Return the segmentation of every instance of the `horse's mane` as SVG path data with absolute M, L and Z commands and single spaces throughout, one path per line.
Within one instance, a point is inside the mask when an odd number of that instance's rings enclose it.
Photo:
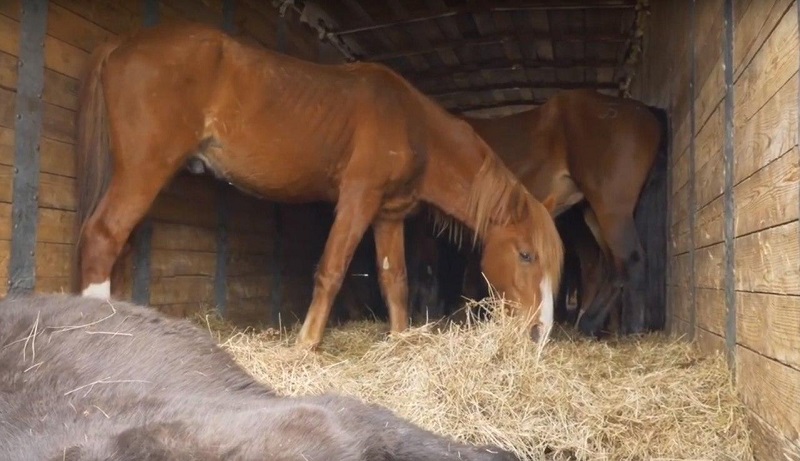
M 429 207 L 429 211 L 434 221 L 434 227 L 439 235 L 447 231 L 449 240 L 460 247 L 463 241 L 464 231 L 472 235 L 472 241 L 473 247 L 483 237 L 491 224 L 503 225 L 522 221 L 535 213 L 533 200 L 529 193 L 513 174 L 509 171 L 497 156 L 487 152 L 470 188 L 467 206 L 467 215 L 475 224 L 474 229 L 469 229 L 456 219 L 434 207 Z

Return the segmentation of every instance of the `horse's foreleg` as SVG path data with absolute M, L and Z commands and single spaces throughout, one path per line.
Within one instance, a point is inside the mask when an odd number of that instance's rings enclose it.
M 408 280 L 406 266 L 404 244 L 404 221 L 399 219 L 379 219 L 374 226 L 374 232 L 376 247 L 376 253 L 381 291 L 389 311 L 390 329 L 392 333 L 400 332 L 408 328 Z
M 321 341 L 330 313 L 333 302 L 341 286 L 345 274 L 356 248 L 376 214 L 380 204 L 380 194 L 357 191 L 342 191 L 336 213 L 315 277 L 315 283 L 311 303 L 296 342 L 297 347 L 308 349 L 315 349 Z

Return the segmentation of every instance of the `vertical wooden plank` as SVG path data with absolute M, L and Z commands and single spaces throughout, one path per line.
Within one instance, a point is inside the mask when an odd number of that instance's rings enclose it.
M 696 138 L 697 131 L 696 124 L 696 105 L 695 101 L 697 92 L 696 85 L 697 74 L 696 65 L 696 47 L 697 11 L 696 0 L 692 0 L 690 15 L 690 25 L 691 29 L 690 38 L 691 43 L 690 60 L 690 82 L 689 86 L 690 110 L 690 135 L 689 158 L 689 193 L 688 201 L 689 237 L 690 280 L 689 333 L 688 337 L 690 341 L 694 340 L 696 327 L 696 286 L 695 253 L 696 201 Z
M 39 142 L 42 130 L 43 112 L 42 98 L 44 83 L 44 43 L 47 25 L 48 0 L 31 0 L 22 2 L 18 63 L 18 82 L 15 105 L 15 146 L 13 190 L 11 250 L 8 275 L 8 294 L 13 295 L 30 293 L 34 290 L 36 275 L 35 269 L 36 263 L 35 254 L 38 223 L 38 205 L 40 166 L 40 149 Z
M 153 230 L 153 222 L 149 217 L 145 217 L 135 231 L 133 238 L 133 269 L 132 292 L 132 302 L 143 305 L 149 304 L 150 300 L 151 263 L 152 253 L 151 246 Z M 143 23 L 144 27 L 150 27 L 156 25 L 159 19 L 159 4 L 158 0 L 143 0 L 144 4 L 144 12 Z
M 733 0 L 725 0 L 724 7 L 724 43 L 723 50 L 725 93 L 724 108 L 724 142 L 723 146 L 724 166 L 724 220 L 725 272 L 725 302 L 727 309 L 725 332 L 725 339 L 727 363 L 735 377 L 736 329 L 736 303 L 734 271 L 735 267 L 734 249 L 735 229 L 734 215 L 735 211 L 734 196 L 734 170 L 735 166 L 734 145 L 734 128 L 733 119 L 734 115 L 733 30 Z

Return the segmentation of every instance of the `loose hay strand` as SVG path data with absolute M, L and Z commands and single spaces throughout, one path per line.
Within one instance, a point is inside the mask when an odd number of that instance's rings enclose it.
M 488 309 L 492 319 L 476 321 L 470 315 L 465 325 L 421 325 L 384 340 L 385 326 L 374 322 L 354 322 L 325 332 L 324 353 L 306 353 L 291 347 L 297 330 L 281 333 L 270 330 L 239 330 L 211 315 L 199 320 L 253 376 L 285 395 L 315 394 L 330 391 L 356 396 L 367 402 L 381 404 L 422 427 L 469 442 L 496 444 L 530 460 L 752 460 L 744 409 L 736 395 L 722 355 L 702 356 L 689 343 L 659 334 L 601 342 L 585 339 L 569 330 L 554 330 L 544 353 L 527 336 L 514 317 L 508 316 L 496 300 L 471 302 L 470 309 Z

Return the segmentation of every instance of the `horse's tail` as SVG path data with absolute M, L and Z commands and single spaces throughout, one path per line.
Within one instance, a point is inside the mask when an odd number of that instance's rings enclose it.
M 667 258 L 667 207 L 668 185 L 667 169 L 669 142 L 669 118 L 665 110 L 649 106 L 650 111 L 654 114 L 661 126 L 660 139 L 657 154 L 639 198 L 634 214 L 634 220 L 645 254 L 646 261 L 647 281 L 645 299 L 645 328 L 659 330 L 664 327 L 666 320 L 666 283 L 665 279 Z
M 73 289 L 78 289 L 80 266 L 80 248 L 84 229 L 87 219 L 92 215 L 108 186 L 112 168 L 112 159 L 110 153 L 105 100 L 102 83 L 102 72 L 109 56 L 120 44 L 119 39 L 112 39 L 95 49 L 84 72 L 79 92 L 76 129 L 76 145 L 75 166 L 77 199 L 76 222 L 76 239 L 72 281 Z

